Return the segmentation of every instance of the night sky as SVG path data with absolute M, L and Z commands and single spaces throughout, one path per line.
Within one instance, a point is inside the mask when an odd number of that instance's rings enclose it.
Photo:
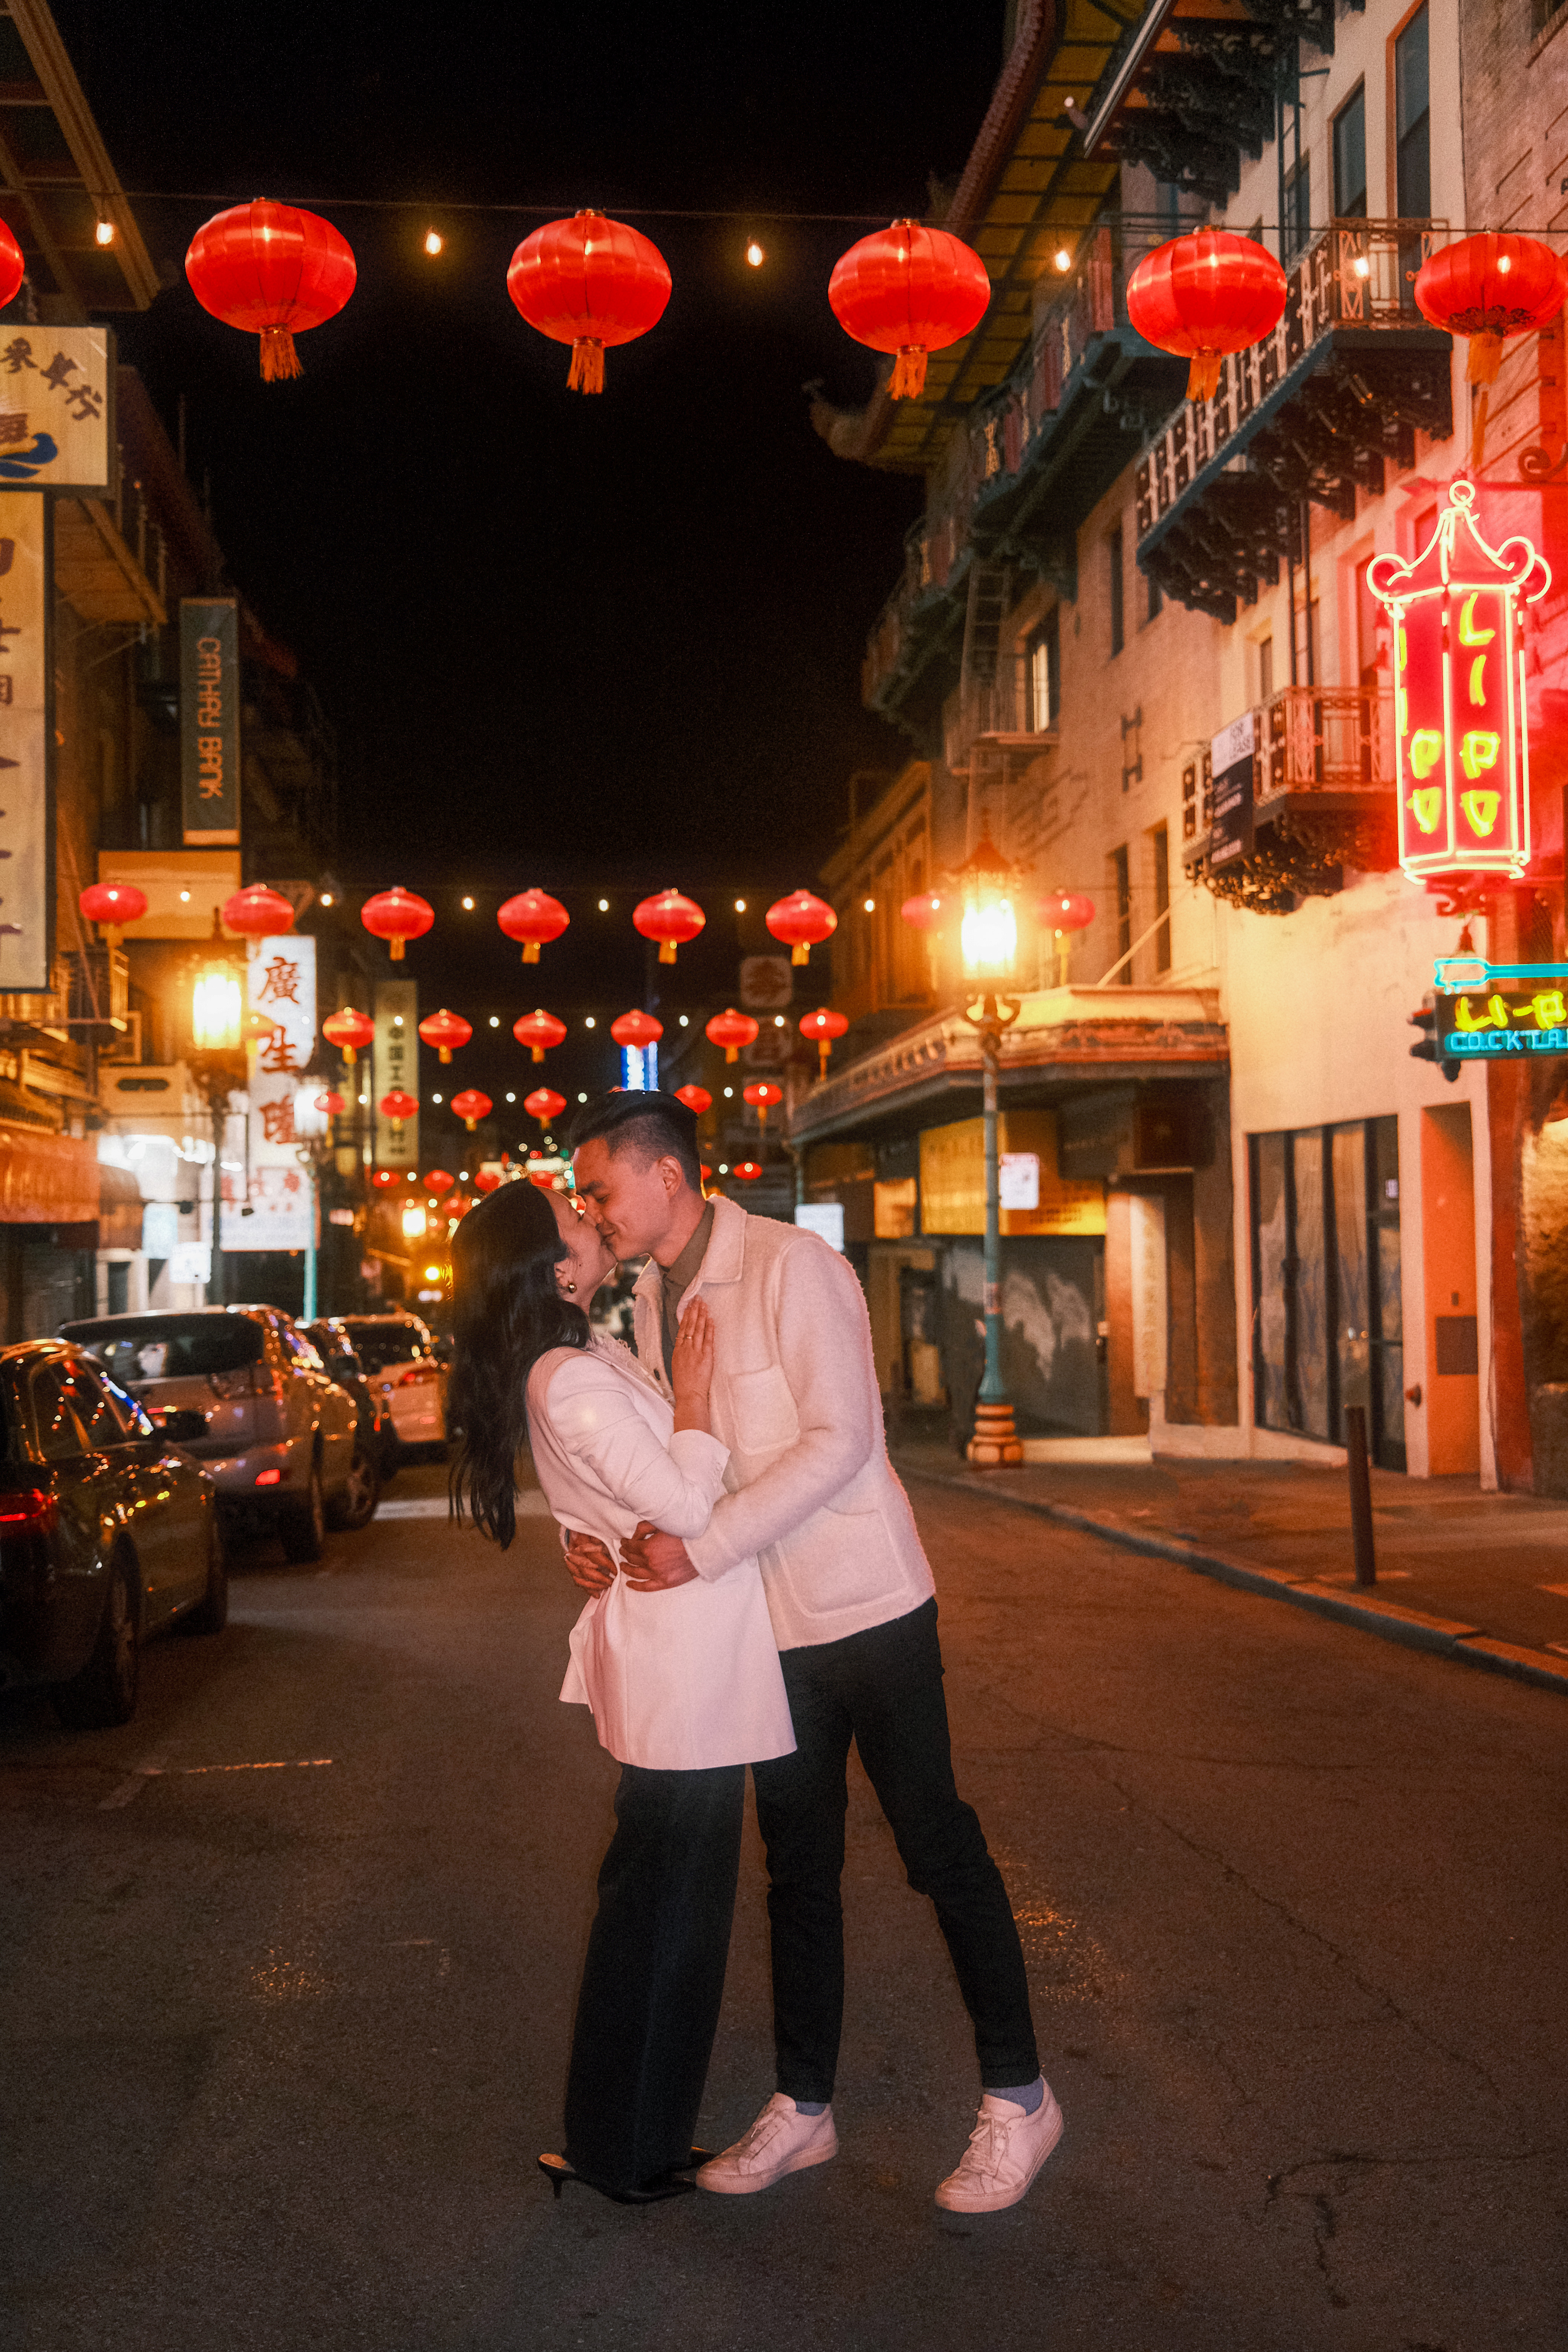
M 894 580 L 921 484 L 836 460 L 809 428 L 802 384 L 819 378 L 834 402 L 858 405 L 873 386 L 873 358 L 842 335 L 825 297 L 836 257 L 877 222 L 928 206 L 927 175 L 957 176 L 1000 68 L 1004 5 L 888 0 L 755 11 L 720 5 L 379 9 L 274 0 L 247 9 L 163 0 L 153 9 L 58 0 L 57 18 L 167 291 L 118 331 L 171 429 L 184 391 L 192 478 L 210 473 L 215 525 L 237 585 L 270 630 L 296 649 L 339 735 L 343 786 L 340 874 L 352 889 L 404 882 L 437 901 L 437 930 L 409 957 L 425 1008 L 446 997 L 473 1014 L 543 1001 L 563 1015 L 606 986 L 637 992 L 644 960 L 626 917 L 632 898 L 672 881 L 709 905 L 709 953 L 681 960 L 695 992 L 731 992 L 736 937 L 712 918 L 739 891 L 765 900 L 813 877 L 844 826 L 850 771 L 898 765 L 910 746 L 859 707 L 863 639 Z M 255 342 L 202 312 L 182 271 L 189 236 L 220 205 L 263 194 L 321 209 L 353 245 L 360 282 L 340 319 L 301 339 L 302 383 L 262 385 Z M 505 291 L 509 256 L 545 214 L 445 210 L 444 203 L 606 207 L 654 238 L 675 277 L 666 317 L 645 341 L 607 353 L 604 398 L 567 394 L 568 351 L 525 326 Z M 591 935 L 582 917 L 527 986 L 492 921 L 497 899 L 528 885 L 614 898 L 618 919 Z M 658 219 L 653 210 L 753 207 L 744 220 Z M 483 924 L 451 917 L 461 890 L 479 896 Z M 351 196 L 409 200 L 394 212 L 331 202 Z M 769 260 L 755 272 L 742 259 L 752 224 Z M 868 216 L 785 224 L 773 210 Z M 448 241 L 436 262 L 421 249 L 429 225 Z M 152 203 L 151 189 L 219 200 Z M 552 1055 L 551 1080 L 568 1092 L 573 1072 Z

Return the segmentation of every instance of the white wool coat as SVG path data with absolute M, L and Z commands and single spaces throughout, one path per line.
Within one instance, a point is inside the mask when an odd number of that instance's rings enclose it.
M 933 1581 L 906 1494 L 889 1460 L 865 1297 L 844 1256 L 805 1229 L 753 1215 L 716 1196 L 711 1236 L 700 1267 L 679 1304 L 700 1293 L 715 1325 L 712 1431 L 729 1452 L 724 1486 L 705 1532 L 684 1541 L 700 1579 L 714 1585 L 757 1559 L 779 1649 L 826 1643 L 908 1613 L 932 1597 Z M 651 1259 L 637 1283 L 634 1307 L 638 1356 L 664 1390 L 660 1310 L 662 1269 Z
M 621 1762 L 651 1769 L 689 1770 L 758 1761 L 789 1753 L 795 1747 L 793 1726 L 757 1564 L 753 1559 L 718 1586 L 698 1580 L 664 1592 L 636 1593 L 618 1574 L 609 1590 L 590 1599 L 574 1627 L 563 1701 L 590 1705 L 601 1744 Z M 689 1540 L 699 1539 L 722 1486 L 726 1449 L 705 1432 L 674 1432 L 671 1406 L 620 1342 L 596 1334 L 587 1349 L 551 1349 L 531 1370 L 527 1393 L 531 1450 L 540 1484 L 557 1522 L 598 1538 L 618 1559 L 618 1545 L 643 1519 Z

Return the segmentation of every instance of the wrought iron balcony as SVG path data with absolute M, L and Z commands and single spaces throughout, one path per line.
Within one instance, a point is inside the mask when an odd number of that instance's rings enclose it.
M 976 744 L 1029 758 L 1057 746 L 1059 735 L 1047 709 L 1045 681 L 1036 676 L 1026 654 L 1002 655 L 990 681 L 967 683 L 946 729 L 945 762 L 953 773 L 967 768 Z
M 1281 559 L 1299 560 L 1301 504 L 1310 499 L 1352 520 L 1358 487 L 1373 496 L 1383 491 L 1386 466 L 1412 467 L 1417 428 L 1439 439 L 1452 433 L 1451 338 L 1424 321 L 1413 304 L 1413 279 L 1446 222 L 1341 220 L 1332 223 L 1289 275 L 1286 310 L 1270 338 L 1225 362 L 1214 400 L 1186 404 L 1170 419 L 1138 470 L 1138 562 L 1174 600 L 1232 623 L 1240 603 L 1256 603 L 1259 584 L 1276 584 Z
M 1393 694 L 1373 689 L 1300 686 L 1286 689 L 1255 709 L 1250 802 L 1216 822 L 1209 751 L 1183 772 L 1183 863 L 1189 873 L 1216 895 L 1257 912 L 1289 912 L 1299 897 L 1331 895 L 1341 887 L 1346 865 L 1363 872 L 1390 870 L 1398 861 Z

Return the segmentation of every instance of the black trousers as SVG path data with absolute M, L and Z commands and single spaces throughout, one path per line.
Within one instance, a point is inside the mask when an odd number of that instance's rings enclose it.
M 911 1887 L 931 1897 L 973 2027 L 983 2086 L 997 2090 L 1033 2082 L 1039 2071 L 1021 1947 L 1006 1892 L 973 1809 L 960 1799 L 953 1780 L 934 1599 L 908 1615 L 837 1642 L 780 1653 L 797 1744 L 795 1755 L 752 1766 L 759 1822 L 767 1849 L 778 2088 L 796 2100 L 826 2101 L 832 2097 L 842 2023 L 844 1984 L 841 1876 L 844 1861 L 847 1750 L 852 1738 L 891 1829 Z
M 599 1898 L 579 1994 L 565 2104 L 565 2156 L 575 2170 L 610 2189 L 634 2188 L 689 2158 L 720 2011 L 735 1899 L 744 1797 L 744 1767 L 665 1772 L 624 1766 L 615 1801 L 616 1829 L 599 1873 Z

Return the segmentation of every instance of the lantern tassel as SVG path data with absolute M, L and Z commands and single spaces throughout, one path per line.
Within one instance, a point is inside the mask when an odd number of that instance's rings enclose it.
M 791 964 L 803 966 L 808 964 L 809 955 L 809 943 L 805 941 L 796 941 L 792 950 Z
M 542 1064 L 545 1058 L 543 1049 L 536 1045 L 531 1050 L 531 1059 L 534 1064 Z
M 540 959 L 540 949 L 539 942 L 530 940 L 522 946 L 521 960 L 524 963 L 537 963 Z
M 917 398 L 922 394 L 926 379 L 927 355 L 925 348 L 921 346 L 901 347 L 898 353 L 889 388 L 890 399 Z
M 819 1080 L 826 1080 L 827 1073 L 827 1066 L 831 1047 L 827 1041 L 822 1039 L 819 1043 Z
M 677 958 L 677 946 L 673 940 L 667 940 L 660 943 L 658 961 L 661 963 L 675 964 Z
M 301 377 L 303 371 L 290 330 L 281 325 L 269 325 L 261 329 L 259 340 L 260 374 L 268 382 Z
M 1489 390 L 1482 388 L 1477 403 L 1473 421 L 1470 462 L 1470 472 L 1479 477 L 1484 470 L 1486 436 L 1489 399 Z
M 1466 381 L 1470 385 L 1489 385 L 1497 380 L 1504 347 L 1504 337 L 1500 333 L 1481 331 L 1471 335 L 1468 340 Z
M 1216 352 L 1205 351 L 1194 353 L 1191 360 L 1186 394 L 1188 402 L 1205 402 L 1212 399 L 1217 392 L 1224 355 Z
M 567 388 L 584 394 L 603 394 L 605 382 L 603 343 L 586 339 L 574 341 Z
M 727 1064 L 734 1064 L 738 1058 L 738 1049 L 732 1046 L 725 1049 L 725 1059 Z
M 405 954 L 405 940 L 400 935 L 390 941 L 390 955 L 392 961 L 403 961 Z

